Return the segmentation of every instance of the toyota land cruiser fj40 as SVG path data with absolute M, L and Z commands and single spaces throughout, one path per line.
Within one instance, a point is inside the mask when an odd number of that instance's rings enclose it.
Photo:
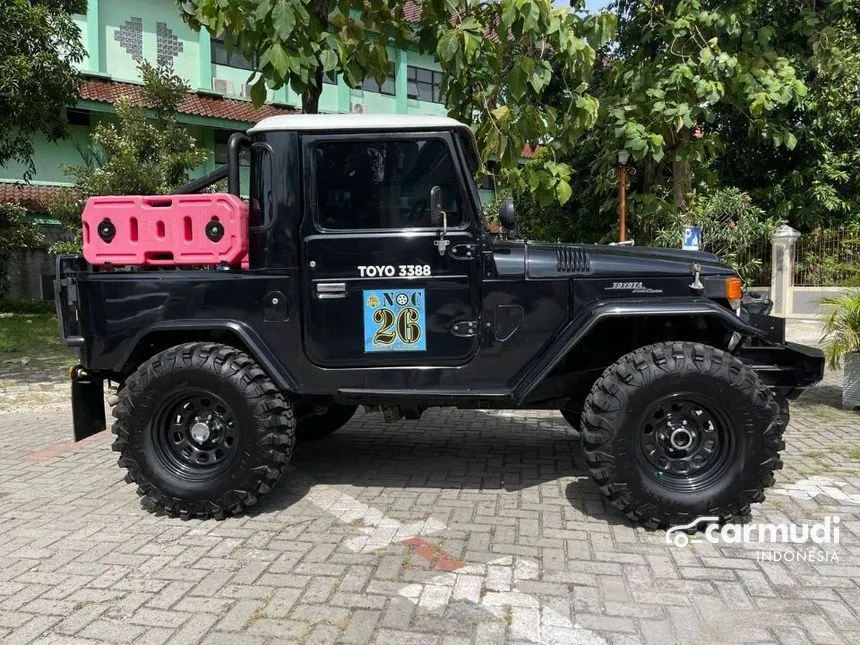
M 84 210 L 84 255 L 58 257 L 57 304 L 62 340 L 80 350 L 80 364 L 71 373 L 75 438 L 81 439 L 105 428 L 104 382 L 113 382 L 114 449 L 147 508 L 183 517 L 221 517 L 243 511 L 271 489 L 285 471 L 296 439 L 323 437 L 346 423 L 360 404 L 383 410 L 386 421 L 418 417 L 427 407 L 558 409 L 581 434 L 588 466 L 604 497 L 631 519 L 652 528 L 680 523 L 702 514 L 728 519 L 745 514 L 774 480 L 788 418 L 788 401 L 823 377 L 822 352 L 785 341 L 783 320 L 745 309 L 738 273 L 711 254 L 652 248 L 496 241 L 485 222 L 473 177 L 480 163 L 471 129 L 449 118 L 345 115 L 295 115 L 268 118 L 228 141 L 228 165 L 166 197 L 92 197 Z M 243 160 L 250 159 L 247 204 L 239 198 Z M 201 194 L 208 185 L 227 178 L 229 194 Z M 509 202 L 500 213 L 506 226 L 514 221 Z

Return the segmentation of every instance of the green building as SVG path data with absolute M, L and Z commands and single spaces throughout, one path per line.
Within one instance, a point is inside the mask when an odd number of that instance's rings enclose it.
M 247 80 L 253 69 L 252 63 L 236 53 L 228 53 L 221 41 L 211 38 L 207 32 L 194 33 L 181 19 L 174 0 L 89 0 L 87 14 L 75 16 L 88 54 L 80 66 L 84 76 L 81 88 L 81 99 L 70 115 L 72 136 L 66 141 L 52 144 L 37 136 L 35 157 L 36 173 L 25 191 L 7 184 L 22 182 L 23 168 L 14 164 L 0 170 L 0 199 L 14 199 L 35 208 L 59 187 L 70 185 L 62 167 L 82 162 L 80 151 L 93 124 L 102 119 L 110 119 L 116 97 L 138 93 L 140 78 L 137 67 L 139 61 L 171 61 L 176 73 L 187 81 L 192 90 L 180 108 L 180 118 L 210 152 L 209 159 L 197 172 L 202 175 L 224 161 L 226 140 L 231 132 L 245 129 L 265 116 L 299 111 L 300 96 L 287 87 L 268 92 L 267 105 L 255 110 L 250 101 Z M 320 111 L 328 113 L 363 112 L 377 114 L 412 114 L 445 115 L 446 111 L 440 97 L 441 73 L 434 59 L 414 51 L 392 51 L 388 52 L 394 64 L 394 73 L 381 85 L 370 79 L 360 89 L 351 89 L 340 79 L 325 84 L 320 101 Z

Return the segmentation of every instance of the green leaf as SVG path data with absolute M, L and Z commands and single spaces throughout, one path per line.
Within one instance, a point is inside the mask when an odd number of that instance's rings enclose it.
M 291 4 L 286 0 L 280 0 L 273 10 L 272 13 L 273 26 L 277 34 L 285 38 L 290 36 L 295 26 L 295 16 Z
M 446 62 L 450 62 L 454 60 L 458 51 L 459 47 L 456 35 L 456 31 L 452 30 L 448 30 L 440 39 L 437 48 L 437 53 L 441 61 Z
M 281 78 L 287 77 L 289 70 L 289 58 L 280 42 L 276 42 L 270 47 L 264 55 Z
M 265 20 L 269 13 L 271 9 L 271 0 L 261 0 L 255 12 L 255 16 L 256 20 L 261 21 Z
M 523 98 L 526 92 L 526 85 L 528 81 L 528 77 L 521 65 L 517 65 L 511 72 L 508 79 L 508 84 L 511 94 L 515 100 L 519 101 Z
M 569 201 L 572 196 L 572 189 L 570 185 L 567 181 L 560 180 L 556 187 L 556 196 L 560 204 L 563 205 Z
M 338 68 L 338 55 L 332 50 L 326 49 L 319 53 L 319 59 L 324 72 L 330 72 Z
M 260 107 L 265 102 L 267 95 L 266 86 L 264 77 L 260 75 L 251 88 L 251 98 L 255 107 Z

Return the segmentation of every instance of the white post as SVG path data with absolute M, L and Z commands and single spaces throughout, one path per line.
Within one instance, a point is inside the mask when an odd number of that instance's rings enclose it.
M 772 239 L 772 263 L 771 298 L 774 303 L 773 316 L 788 317 L 793 311 L 793 287 L 794 259 L 793 250 L 797 240 L 801 236 L 799 232 L 787 225 L 782 225 L 774 233 Z

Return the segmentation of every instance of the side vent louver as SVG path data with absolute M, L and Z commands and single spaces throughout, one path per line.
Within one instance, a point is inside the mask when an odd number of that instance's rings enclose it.
M 556 251 L 557 257 L 557 271 L 562 272 L 580 274 L 584 274 L 590 272 L 590 266 L 588 256 L 584 250 L 580 248 L 569 246 L 559 246 Z

